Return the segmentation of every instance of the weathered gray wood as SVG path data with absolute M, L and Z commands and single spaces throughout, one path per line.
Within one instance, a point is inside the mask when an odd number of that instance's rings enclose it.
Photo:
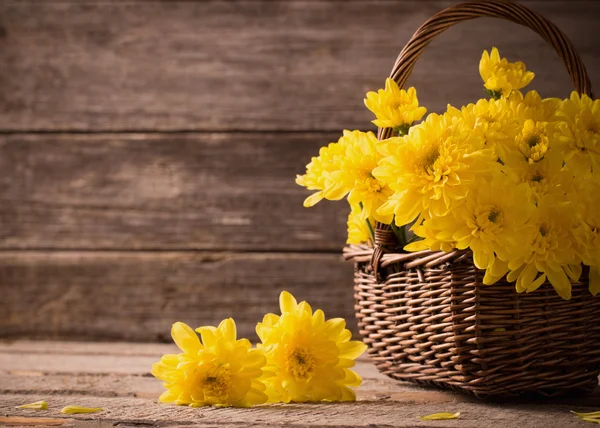
M 341 251 L 346 239 L 346 217 L 349 210 L 345 202 L 323 202 L 310 209 L 304 208 L 301 201 L 310 193 L 294 183 L 296 173 L 301 173 L 320 146 L 338 138 L 336 134 L 243 133 L 201 134 L 7 135 L 0 137 L 0 249 L 195 249 L 260 250 Z
M 13 337 L 111 339 L 142 341 L 170 341 L 170 328 L 172 323 L 179 320 L 194 326 L 213 325 L 228 317 L 235 317 L 240 335 L 255 338 L 254 328 L 266 312 L 278 311 L 278 295 L 283 289 L 325 311 L 328 317 L 343 316 L 354 330 L 352 268 L 337 254 L 245 254 L 178 252 L 20 252 L 0 252 L 0 337 Z
M 291 405 L 263 406 L 251 409 L 196 409 L 157 404 L 156 400 L 162 390 L 160 382 L 149 375 L 151 363 L 166 352 L 173 352 L 173 345 L 125 344 L 102 344 L 18 341 L 13 343 L 0 341 L 0 424 L 44 424 L 53 423 L 68 427 L 78 423 L 82 426 L 182 426 L 192 424 L 205 427 L 236 426 L 264 427 L 273 426 L 319 427 L 324 426 L 454 427 L 541 426 L 575 427 L 581 425 L 568 410 L 590 411 L 599 404 L 600 390 L 588 396 L 557 399 L 524 399 L 499 401 L 489 404 L 467 395 L 394 381 L 382 375 L 364 358 L 359 359 L 355 368 L 364 380 L 357 392 L 357 403 L 310 405 L 295 404 Z M 64 416 L 58 412 L 63 406 L 72 404 L 105 408 L 101 413 Z M 450 421 L 424 422 L 417 417 L 440 411 L 461 411 L 461 419 Z M 49 411 L 28 411 L 13 408 L 17 405 L 44 399 L 49 403 Z
M 540 427 L 544 426 L 563 427 L 582 427 L 583 422 L 577 419 L 569 410 L 592 411 L 593 407 L 548 403 L 520 403 L 516 402 L 492 405 L 463 398 L 447 402 L 421 402 L 384 399 L 338 404 L 297 404 L 262 406 L 249 409 L 231 408 L 195 408 L 157 404 L 154 399 L 129 397 L 98 397 L 85 395 L 15 394 L 6 393 L 0 396 L 0 415 L 61 418 L 60 409 L 67 405 L 78 405 L 90 407 L 102 407 L 104 411 L 94 414 L 67 415 L 74 420 L 94 420 L 166 426 L 193 423 L 198 426 L 233 426 L 242 425 L 314 427 L 318 426 L 357 427 L 374 426 L 397 427 L 437 427 L 486 428 L 502 426 Z M 460 420 L 438 421 L 434 423 L 420 420 L 418 417 L 443 411 L 461 411 Z M 49 410 L 45 412 L 26 411 L 13 408 L 17 405 L 42 399 L 49 400 Z
M 45 2 L 19 0 L 5 2 L 0 21 L 0 130 L 335 130 L 369 127 L 370 113 L 361 105 L 365 91 L 380 88 L 403 44 L 428 17 L 455 1 L 352 1 L 120 2 Z M 514 24 L 487 19 L 464 23 L 452 29 L 433 42 L 417 65 L 411 84 L 417 86 L 422 101 L 433 110 L 444 109 L 447 102 L 461 104 L 484 95 L 476 67 L 482 50 L 497 44 L 503 54 L 525 61 L 539 75 L 533 85 L 547 96 L 566 96 L 571 88 L 566 73 L 553 51 L 535 34 Z M 527 5 L 548 17 L 567 33 L 581 53 L 595 84 L 600 70 L 596 26 L 600 11 L 598 1 L 530 1 Z

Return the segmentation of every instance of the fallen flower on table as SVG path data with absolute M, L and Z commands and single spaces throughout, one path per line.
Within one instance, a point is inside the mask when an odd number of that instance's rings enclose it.
M 162 381 L 166 390 L 159 398 L 160 402 L 194 407 L 207 406 L 223 406 L 248 407 L 266 402 L 265 386 L 260 379 L 269 375 L 262 370 L 266 360 L 262 350 L 253 348 L 247 339 L 237 339 L 236 323 L 230 318 L 221 322 L 217 328 L 211 326 L 199 327 L 195 331 L 181 321 L 172 325 L 172 338 L 183 353 L 164 355 L 161 360 L 152 366 L 152 374 Z M 196 331 L 200 334 L 202 340 L 197 336 Z
M 428 421 L 435 420 L 441 420 L 458 419 L 460 415 L 460 412 L 453 413 L 445 412 L 441 412 L 443 413 L 438 413 L 432 414 L 425 416 L 420 416 L 418 417 L 422 420 Z
M 275 375 L 264 380 L 269 398 L 269 402 L 319 402 L 354 401 L 357 397 L 352 387 L 358 387 L 362 381 L 359 375 L 350 369 L 355 365 L 355 361 L 368 347 L 360 341 L 351 341 L 351 332 L 345 328 L 346 322 L 340 318 L 326 320 L 322 310 L 313 311 L 307 302 L 299 302 L 289 293 L 285 291 L 280 294 L 280 308 L 282 315 L 266 314 L 263 321 L 257 325 L 256 331 L 262 343 L 259 348 L 264 350 L 267 361 L 267 370 Z
M 94 413 L 99 412 L 105 410 L 102 408 L 93 408 L 78 406 L 67 406 L 62 409 L 60 413 L 65 414 L 91 413 Z
M 16 407 L 17 408 L 21 409 L 38 410 L 47 410 L 48 408 L 48 403 L 45 401 L 38 401 L 33 403 L 21 405 Z
M 600 424 L 600 411 L 586 413 L 582 413 L 571 411 L 571 413 L 575 414 L 578 418 L 586 422 L 591 423 Z

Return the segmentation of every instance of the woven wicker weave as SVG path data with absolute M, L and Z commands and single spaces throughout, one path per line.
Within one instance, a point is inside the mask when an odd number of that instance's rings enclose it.
M 593 299 L 587 288 L 587 271 L 582 275 L 581 282 L 573 285 L 572 300 L 563 301 L 548 283 L 532 294 L 517 294 L 513 283 L 501 281 L 492 286 L 482 285 L 483 273 L 474 266 L 471 253 L 466 251 L 404 253 L 398 252 L 396 238 L 386 225 L 378 224 L 375 233 L 375 247 L 351 246 L 344 249 L 345 257 L 355 263 L 355 288 L 356 310 L 360 331 L 369 348 L 369 354 L 382 372 L 396 379 L 468 391 L 479 397 L 500 396 L 531 392 L 553 395 L 576 391 L 589 391 L 597 386 L 600 373 L 600 298 Z M 591 96 L 591 86 L 583 64 L 569 41 L 554 24 L 520 4 L 504 1 L 475 1 L 461 4 L 444 10 L 427 21 L 414 35 L 400 54 L 390 76 L 403 88 L 418 57 L 433 37 L 459 22 L 482 16 L 499 17 L 527 26 L 539 34 L 554 47 L 566 66 L 577 91 Z M 391 137 L 391 129 L 379 129 L 378 139 Z

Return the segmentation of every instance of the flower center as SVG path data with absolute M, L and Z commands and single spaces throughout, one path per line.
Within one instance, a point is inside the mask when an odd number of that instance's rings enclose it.
M 479 116 L 479 119 L 490 124 L 496 123 L 497 121 L 497 119 L 496 118 L 492 116 L 490 112 L 485 112 Z
M 544 158 L 549 148 L 549 140 L 547 136 L 538 130 L 535 130 L 530 133 L 527 133 L 521 136 L 518 145 L 520 151 L 530 164 L 540 161 Z
M 375 178 L 375 177 L 371 176 L 365 180 L 366 189 L 371 193 L 376 193 L 381 192 L 381 191 L 383 187 L 380 181 Z
M 421 164 L 422 171 L 427 175 L 433 174 L 435 163 L 440 156 L 440 151 L 438 146 L 431 149 L 423 158 Z
M 408 105 L 410 104 L 404 100 L 400 98 L 394 98 L 393 101 L 390 102 L 390 107 L 393 109 L 399 109 Z
M 538 173 L 535 173 L 531 176 L 530 181 L 534 183 L 540 183 L 544 178 L 544 177 L 541 173 L 537 172 Z
M 503 218 L 502 212 L 499 208 L 495 207 L 482 207 L 478 214 L 476 215 L 475 219 L 477 231 L 483 233 L 495 233 L 498 228 L 502 226 Z
M 494 208 L 489 212 L 488 216 L 488 220 L 493 223 L 501 223 L 502 221 L 502 212 L 496 208 Z
M 293 375 L 297 380 L 306 380 L 314 371 L 316 364 L 314 356 L 310 351 L 303 347 L 298 347 L 287 353 L 285 363 L 287 372 Z
M 221 397 L 227 395 L 231 385 L 231 375 L 228 367 L 220 366 L 222 367 L 215 367 L 209 370 L 205 377 L 201 381 L 205 394 L 209 396 Z
M 541 139 L 539 135 L 530 135 L 526 141 L 526 144 L 531 148 L 535 147 L 538 143 L 539 144 Z

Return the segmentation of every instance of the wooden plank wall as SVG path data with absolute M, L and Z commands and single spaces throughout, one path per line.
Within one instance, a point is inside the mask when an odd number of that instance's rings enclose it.
M 307 210 L 301 206 L 306 193 L 293 182 L 320 145 L 336 139 L 342 129 L 372 129 L 362 101 L 365 91 L 380 88 L 402 46 L 425 19 L 453 1 L 268 1 L 63 1 L 5 0 L 0 7 L 0 337 L 30 337 L 144 341 L 167 340 L 170 323 L 179 319 L 194 325 L 213 323 L 234 314 L 242 334 L 253 336 L 254 325 L 265 311 L 276 311 L 278 291 L 286 288 L 334 316 L 345 316 L 353 325 L 352 270 L 339 255 L 345 239 L 345 205 L 329 203 Z M 418 87 L 421 100 L 432 111 L 442 111 L 448 101 L 458 106 L 483 96 L 477 65 L 481 51 L 497 45 L 508 57 L 524 60 L 538 74 L 532 86 L 547 96 L 567 97 L 572 85 L 554 52 L 535 34 L 514 24 L 481 18 L 450 29 L 431 44 L 415 68 L 410 83 Z M 560 26 L 572 40 L 587 65 L 593 84 L 600 84 L 599 1 L 527 1 L 528 5 Z

